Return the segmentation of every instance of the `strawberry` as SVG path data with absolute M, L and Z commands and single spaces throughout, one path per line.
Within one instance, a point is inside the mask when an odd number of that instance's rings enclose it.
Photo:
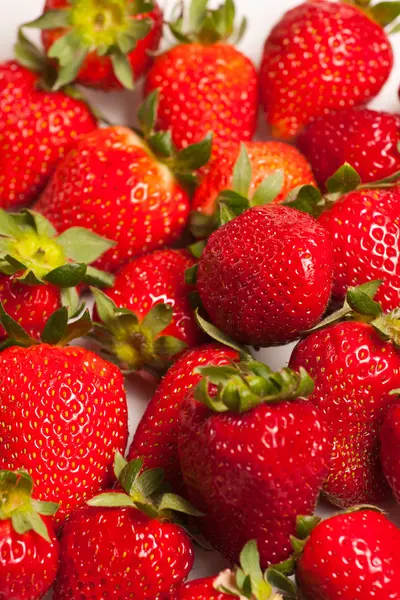
M 0 300 L 10 315 L 14 319 L 33 337 L 40 337 L 46 321 L 54 311 L 64 305 L 68 307 L 71 317 L 79 310 L 79 296 L 74 286 L 84 282 L 96 285 L 111 285 L 114 280 L 111 276 L 92 268 L 88 264 L 95 260 L 104 252 L 115 244 L 80 227 L 69 228 L 59 236 L 49 221 L 37 213 L 26 210 L 18 214 L 11 215 L 0 209 Z M 0 338 L 4 337 L 5 331 L 0 327 Z
M 372 282 L 358 288 L 350 288 L 344 308 L 317 326 L 317 330 L 298 343 L 290 359 L 290 367 L 294 369 L 306 368 L 315 382 L 315 389 L 309 400 L 323 412 L 334 434 L 334 447 L 329 475 L 324 486 L 324 494 L 334 505 L 346 507 L 359 503 L 374 503 L 386 498 L 389 490 L 383 476 L 379 458 L 380 449 L 379 430 L 388 409 L 397 400 L 390 392 L 400 385 L 400 353 L 396 345 L 399 341 L 397 310 L 384 316 L 379 305 L 370 298 L 376 291 L 379 282 Z M 344 317 L 354 319 L 342 322 L 337 320 Z
M 83 347 L 59 347 L 92 329 L 88 312 L 72 324 L 67 324 L 67 308 L 62 308 L 49 318 L 40 343 L 33 339 L 1 309 L 0 322 L 18 346 L 9 347 L 0 354 L 0 408 L 2 416 L 0 423 L 0 468 L 15 469 L 23 468 L 30 473 L 36 483 L 36 495 L 39 500 L 60 501 L 58 520 L 63 519 L 77 506 L 112 481 L 110 470 L 116 450 L 124 451 L 128 437 L 126 400 L 122 375 L 118 369 Z
M 398 502 L 400 502 L 400 473 L 398 455 L 399 457 L 400 439 L 400 405 L 396 404 L 390 407 L 383 422 L 380 432 L 380 436 L 381 450 L 380 455 L 383 471 Z M 399 390 L 395 390 L 391 393 L 396 393 L 398 403 L 398 398 Z
M 183 494 L 182 477 L 179 463 L 178 450 L 179 414 L 181 405 L 187 394 L 200 380 L 201 376 L 195 372 L 196 367 L 209 364 L 217 365 L 228 364 L 238 359 L 238 353 L 227 347 L 219 344 L 209 344 L 188 350 L 172 365 L 160 383 L 155 393 L 149 403 L 136 430 L 128 455 L 128 459 L 142 458 L 146 468 L 160 468 L 164 470 L 167 481 L 171 484 L 173 490 Z
M 267 120 L 276 136 L 289 139 L 295 136 L 312 120 L 331 111 L 362 105 L 378 94 L 390 74 L 393 64 L 392 48 L 383 27 L 399 15 L 398 9 L 387 12 L 383 3 L 372 6 L 361 0 L 351 0 L 347 2 L 333 2 L 326 0 L 309 0 L 286 12 L 270 33 L 265 43 L 260 75 L 261 93 Z
M 107 0 L 107 2 L 95 0 L 46 0 L 43 14 L 37 19 L 24 26 L 41 29 L 43 45 L 49 57 L 57 62 L 58 76 L 54 86 L 54 90 L 74 80 L 83 85 L 103 90 L 128 88 L 133 89 L 135 80 L 146 72 L 151 63 L 151 52 L 157 49 L 161 38 L 163 15 L 158 5 L 151 0 Z
M 209 542 L 234 564 L 238 560 L 240 551 L 249 538 L 257 541 L 263 566 L 287 559 L 290 553 L 290 535 L 295 532 L 296 514 L 313 511 L 322 485 L 328 472 L 331 449 L 330 434 L 320 411 L 302 398 L 312 392 L 313 384 L 306 371 L 295 372 L 285 369 L 275 374 L 265 365 L 249 359 L 237 365 L 200 367 L 196 370 L 204 377 L 195 390 L 188 394 L 181 407 L 178 443 L 180 463 L 188 498 L 206 515 L 197 520 L 199 528 Z M 218 386 L 209 390 L 209 383 Z
M 74 598 L 78 589 L 80 600 L 90 600 L 108 598 L 134 598 L 138 600 L 168 600 L 173 592 L 185 580 L 193 565 L 194 554 L 192 544 L 182 527 L 174 522 L 174 516 L 181 521 L 183 513 L 196 515 L 200 514 L 188 502 L 172 494 L 158 492 L 162 479 L 162 471 L 156 469 L 140 473 L 143 463 L 139 460 L 128 463 L 118 454 L 115 463 L 115 472 L 123 489 L 119 492 L 108 491 L 90 500 L 87 506 L 80 507 L 73 513 L 64 526 L 61 541 L 61 562 L 54 595 L 55 600 Z
M 207 138 L 198 144 L 177 153 L 168 133 L 153 133 L 157 109 L 158 95 L 154 92 L 139 109 L 139 119 L 143 128 L 145 139 L 126 127 L 113 127 L 98 130 L 82 139 L 78 145 L 59 166 L 45 191 L 34 208 L 51 220 L 58 230 L 63 231 L 72 225 L 82 225 L 117 242 L 115 248 L 106 253 L 98 263 L 101 268 L 114 269 L 126 263 L 135 256 L 168 244 L 178 239 L 185 226 L 189 211 L 189 192 L 179 183 L 194 184 L 192 170 L 197 169 L 209 160 L 211 148 L 211 138 Z
M 57 511 L 57 504 L 47 503 L 32 499 L 33 482 L 31 477 L 25 472 L 21 471 L 13 472 L 0 469 L 0 545 L 1 549 L 0 572 L 0 596 L 3 600 L 43 598 L 55 579 L 58 567 L 59 545 L 51 523 L 51 515 Z
M 184 148 L 190 144 L 198 142 L 207 134 L 212 131 L 214 135 L 214 151 L 224 151 L 224 147 L 231 147 L 232 141 L 251 140 L 255 132 L 258 108 L 258 80 L 256 70 L 252 62 L 232 45 L 228 41 L 234 33 L 235 7 L 232 0 L 225 0 L 217 10 L 209 10 L 206 1 L 191 0 L 189 10 L 188 31 L 184 31 L 184 20 L 182 15 L 175 23 L 170 23 L 170 30 L 180 43 L 155 58 L 154 63 L 147 75 L 144 90 L 148 93 L 158 88 L 160 92 L 160 107 L 158 117 L 159 128 L 171 131 L 174 142 L 178 148 Z M 245 31 L 245 20 L 242 21 L 236 43 Z
M 385 178 L 400 170 L 400 153 L 398 149 L 400 138 L 400 116 L 366 109 L 348 108 L 319 117 L 306 128 L 298 137 L 297 144 L 310 163 L 318 183 L 322 188 L 328 178 L 332 176 L 344 163 L 349 163 L 359 174 L 363 183 L 378 181 Z

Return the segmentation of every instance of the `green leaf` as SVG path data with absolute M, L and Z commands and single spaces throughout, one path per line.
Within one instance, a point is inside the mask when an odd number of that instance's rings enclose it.
M 98 269 L 88 264 L 86 271 L 86 273 L 83 279 L 83 282 L 90 286 L 103 288 L 104 287 L 108 288 L 113 286 L 115 281 L 115 276 L 111 274 L 104 271 Z
M 205 17 L 207 13 L 207 8 L 208 0 L 191 0 L 189 8 L 189 29 L 191 32 L 195 33 L 200 29 Z
M 57 233 L 55 228 L 50 221 L 43 216 L 39 213 L 33 210 L 25 209 L 24 212 L 28 213 L 31 217 L 33 221 L 36 231 L 40 235 L 50 237 L 54 237 Z
M 139 14 L 144 14 L 152 11 L 153 10 L 155 5 L 153 0 L 136 0 L 130 5 L 129 6 L 130 14 L 131 16 L 135 16 Z
M 119 477 L 119 481 L 121 485 L 125 491 L 129 496 L 133 496 L 135 492 L 136 487 L 136 483 L 140 473 L 143 467 L 143 459 L 140 458 L 129 461 L 123 470 Z
M 160 91 L 156 89 L 147 96 L 144 101 L 140 106 L 137 114 L 139 123 L 145 138 L 148 138 L 153 131 L 155 126 L 157 115 L 159 100 Z
M 59 61 L 59 70 L 57 79 L 53 86 L 53 90 L 58 90 L 75 80 L 83 63 L 89 52 L 89 47 L 83 45 L 82 38 L 72 29 L 65 35 L 56 40 L 49 50 L 48 56 Z
M 167 327 L 171 324 L 173 315 L 173 307 L 164 303 L 160 303 L 153 306 L 143 319 L 141 323 L 141 327 L 149 330 L 154 338 L 158 335 Z
M 47 61 L 44 55 L 24 34 L 21 27 L 19 28 L 17 41 L 14 46 L 14 54 L 16 59 L 19 64 L 35 72 L 43 72 L 47 66 Z
M 251 540 L 246 543 L 240 554 L 240 564 L 243 571 L 246 575 L 249 575 L 256 580 L 263 580 L 263 574 L 261 570 L 260 563 L 260 557 L 257 546 L 257 540 Z
M 11 518 L 12 524 L 15 531 L 21 535 L 27 532 L 32 530 L 45 540 L 50 543 L 50 539 L 47 528 L 41 517 L 37 513 L 33 511 L 19 511 L 17 510 L 12 513 Z
M 240 195 L 246 198 L 248 198 L 252 177 L 252 168 L 246 145 L 242 142 L 240 149 L 240 153 L 233 170 L 232 189 Z
M 356 287 L 355 289 L 366 294 L 369 298 L 373 299 L 375 296 L 379 288 L 382 283 L 382 280 L 371 280 L 373 281 L 366 282 Z
M 71 9 L 51 9 L 45 11 L 40 17 L 34 20 L 24 24 L 24 27 L 32 28 L 36 28 L 42 30 L 66 28 L 70 27 Z
M 60 292 L 61 300 L 61 304 L 68 309 L 68 317 L 71 319 L 77 316 L 81 312 L 83 305 L 80 301 L 80 296 L 75 286 L 70 288 L 62 288 Z
M 171 336 L 161 336 L 155 340 L 154 345 L 154 351 L 157 357 L 164 358 L 170 358 L 182 352 L 187 348 L 187 344 L 183 341 L 175 337 Z
M 143 472 L 137 479 L 135 484 L 135 488 L 142 494 L 144 498 L 148 498 L 154 494 L 160 487 L 164 480 L 164 473 L 163 469 L 156 468 L 152 469 L 149 469 Z
M 87 503 L 88 505 L 94 507 L 135 507 L 134 501 L 127 494 L 115 492 L 116 493 L 109 492 L 105 492 L 91 499 Z
M 197 264 L 185 270 L 184 280 L 185 278 L 185 283 L 189 285 L 196 285 L 197 279 L 198 266 Z
M 34 510 L 39 514 L 43 516 L 51 516 L 55 514 L 58 510 L 60 504 L 53 502 L 47 502 L 36 500 L 32 500 L 31 502 Z
M 195 313 L 196 322 L 202 330 L 214 340 L 237 351 L 240 355 L 245 356 L 251 356 L 247 349 L 233 341 L 231 338 L 222 332 L 212 324 L 205 320 L 199 313 L 198 308 Z
M 304 185 L 296 188 L 290 192 L 285 201 L 284 204 L 303 212 L 316 216 L 322 212 L 325 204 L 320 193 L 319 189 L 311 185 Z
M 237 31 L 236 35 L 232 41 L 232 44 L 235 46 L 239 45 L 243 38 L 246 32 L 248 24 L 248 19 L 244 16 L 241 21 L 240 25 Z
M 66 332 L 63 337 L 59 343 L 65 346 L 73 340 L 86 335 L 92 330 L 92 323 L 89 311 L 87 309 L 79 319 L 67 324 Z
M 179 151 L 174 161 L 174 169 L 181 171 L 191 171 L 199 169 L 203 166 L 208 163 L 211 157 L 212 147 L 212 141 L 213 137 L 210 132 L 203 140 L 198 143 L 189 146 Z
M 361 184 L 361 179 L 356 170 L 349 164 L 345 163 L 336 171 L 334 175 L 327 180 L 326 184 L 328 192 L 331 194 L 335 193 L 344 194 L 354 190 Z
M 296 537 L 302 539 L 306 539 L 321 521 L 320 517 L 316 515 L 298 515 L 296 521 Z
M 14 217 L 5 211 L 0 208 L 0 236 L 10 237 L 12 238 L 16 238 L 20 235 L 20 231 Z
M 115 314 L 117 306 L 112 299 L 108 297 L 105 293 L 95 288 L 90 288 L 95 300 L 97 311 L 99 316 L 102 323 L 106 324 L 106 325 L 115 320 L 116 316 Z
M 68 320 L 68 311 L 66 307 L 62 307 L 51 315 L 47 321 L 44 328 L 42 333 L 41 338 L 43 342 L 51 345 L 55 345 L 60 342 L 66 332 L 67 328 Z
M 280 591 L 286 594 L 285 598 L 296 600 L 297 598 L 296 588 L 293 582 L 286 577 L 281 573 L 273 568 L 269 568 L 266 573 L 266 575 L 268 582 Z
M 82 227 L 72 227 L 61 234 L 57 237 L 57 241 L 63 248 L 68 258 L 75 262 L 80 263 L 89 264 L 95 261 L 107 251 L 115 246 L 116 242 L 100 236 L 89 230 Z
M 371 299 L 369 295 L 363 291 L 358 287 L 349 288 L 347 292 L 346 300 L 352 310 L 358 314 L 366 316 L 374 317 L 376 318 L 382 314 L 382 309 L 380 304 Z
M 115 454 L 113 468 L 116 479 L 119 480 L 120 477 L 123 471 L 128 464 L 126 460 L 118 450 Z
M 284 180 L 284 172 L 282 168 L 264 179 L 263 181 L 257 189 L 253 197 L 250 202 L 251 206 L 264 205 L 268 204 L 272 202 L 278 197 L 281 192 L 283 188 Z
M 217 219 L 217 215 L 206 215 L 196 210 L 192 210 L 190 216 L 190 231 L 195 239 L 201 239 L 208 238 L 211 234 L 218 226 Z
M 22 345 L 30 346 L 36 344 L 36 341 L 24 330 L 22 326 L 17 323 L 12 317 L 8 315 L 4 308 L 2 303 L 0 301 L 0 322 L 7 334 L 12 340 L 17 342 Z
M 232 190 L 222 190 L 217 199 L 217 203 L 219 204 L 220 212 L 220 217 L 222 212 L 227 208 L 230 214 L 237 216 L 241 214 L 250 207 L 250 204 L 248 198 L 243 196 Z M 224 217 L 224 223 L 227 222 Z
M 170 493 L 165 493 L 158 508 L 159 512 L 172 510 L 178 512 L 186 514 L 193 516 L 198 517 L 204 516 L 204 514 L 183 498 L 177 495 Z
M 235 213 L 234 209 L 233 209 L 224 202 L 223 202 L 219 204 L 219 220 L 220 226 L 224 225 L 228 223 L 234 219 L 237 215 Z
M 146 139 L 151 149 L 156 155 L 161 157 L 168 158 L 172 156 L 175 151 L 175 147 L 172 140 L 171 131 L 160 131 L 162 132 L 157 132 L 151 135 Z
M 187 247 L 188 252 L 195 258 L 198 259 L 202 256 L 204 249 L 206 245 L 206 241 L 204 240 L 200 240 L 202 241 L 196 242 Z
M 400 14 L 400 2 L 391 0 L 383 2 L 373 5 L 368 8 L 368 12 L 376 22 L 380 24 L 383 28 L 390 24 L 398 18 Z
M 83 281 L 87 271 L 87 268 L 85 264 L 75 264 L 69 263 L 56 268 L 48 273 L 44 278 L 48 282 L 61 288 L 74 287 Z
M 398 24 L 394 26 L 388 33 L 388 35 L 393 35 L 399 32 L 400 30 L 400 24 Z
M 168 26 L 171 33 L 179 42 L 184 43 L 189 43 L 192 41 L 190 36 L 183 32 L 183 21 L 182 19 L 178 19 L 175 23 L 168 23 Z
M 135 86 L 134 84 L 133 71 L 132 66 L 127 56 L 121 50 L 115 49 L 113 53 L 109 56 L 112 64 L 114 73 L 116 77 L 123 87 L 129 90 L 133 90 Z

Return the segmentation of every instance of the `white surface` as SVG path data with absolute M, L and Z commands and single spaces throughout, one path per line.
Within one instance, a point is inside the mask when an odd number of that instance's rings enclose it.
M 236 0 L 238 11 L 248 17 L 249 24 L 247 32 L 239 47 L 258 64 L 261 56 L 264 41 L 270 29 L 285 11 L 300 2 L 295 0 Z M 3 6 L 0 30 L 0 60 L 12 57 L 12 49 L 18 25 L 24 21 L 28 21 L 39 15 L 45 0 L 0 0 Z M 109 94 L 93 93 L 88 94 L 93 104 L 98 105 L 110 121 L 121 124 L 134 124 L 136 108 L 141 96 L 140 89 L 133 93 L 113 93 Z M 151 393 L 151 389 L 144 389 L 142 384 L 135 379 L 127 383 L 129 400 L 131 432 L 135 429 Z M 397 95 L 397 89 L 400 83 L 400 68 L 395 65 L 390 79 L 381 93 L 372 103 L 370 107 L 395 112 L 400 110 L 400 105 Z M 216 553 L 198 553 L 195 567 L 191 578 L 217 573 L 219 569 L 225 566 L 223 559 Z M 257 355 L 274 369 L 287 364 L 292 346 L 265 350 Z M 391 38 L 395 53 L 400 57 L 400 34 Z M 159 5 L 167 11 L 175 4 L 175 0 L 159 0 Z M 260 124 L 259 137 L 266 135 L 262 115 L 260 115 Z

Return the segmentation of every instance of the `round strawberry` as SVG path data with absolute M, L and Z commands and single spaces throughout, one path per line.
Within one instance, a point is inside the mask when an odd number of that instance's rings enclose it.
M 232 45 L 228 41 L 234 33 L 235 9 L 233 1 L 225 0 L 217 10 L 210 10 L 205 2 L 200 3 L 196 0 L 192 0 L 189 11 L 188 31 L 184 31 L 181 17 L 176 23 L 170 24 L 170 30 L 180 43 L 157 57 L 145 80 L 145 89 L 147 93 L 155 89 L 160 89 L 160 107 L 158 117 L 158 123 L 161 129 L 170 130 L 174 141 L 178 148 L 183 148 L 195 142 L 199 142 L 205 135 L 212 131 L 214 135 L 214 151 L 221 150 L 231 145 L 232 141 L 251 140 L 256 128 L 258 105 L 258 82 L 256 70 L 252 62 Z M 239 28 L 243 34 L 245 22 Z
M 126 263 L 135 256 L 168 244 L 179 238 L 185 226 L 189 211 L 189 194 L 184 184 L 192 184 L 195 180 L 191 173 L 208 161 L 211 149 L 211 139 L 207 138 L 198 144 L 177 153 L 170 139 L 169 133 L 154 133 L 153 128 L 156 116 L 157 92 L 150 96 L 138 111 L 145 138 L 124 127 L 115 127 L 100 129 L 82 139 L 78 145 L 59 166 L 45 191 L 34 208 L 51 220 L 58 230 L 63 231 L 72 225 L 84 226 L 116 242 L 115 247 L 96 263 L 103 268 L 114 269 Z
M 386 478 L 389 483 L 398 502 L 400 502 L 400 463 L 399 459 L 400 445 L 400 405 L 397 404 L 390 407 L 383 422 L 380 434 L 381 451 L 380 455 L 382 467 Z M 397 399 L 397 403 L 399 390 L 393 390 L 392 393 L 396 393 Z
M 0 572 L 0 597 L 5 600 L 16 598 L 21 599 L 42 598 L 50 588 L 56 576 L 58 567 L 59 545 L 51 523 L 51 517 L 57 510 L 57 504 L 38 501 L 32 498 L 33 484 L 32 478 L 25 472 L 0 470 L 0 545 L 1 549 Z
M 366 6 L 365 13 L 361 7 L 366 2 L 352 2 L 361 6 L 352 6 L 350 2 L 333 2 L 326 0 L 309 0 L 288 11 L 274 27 L 266 40 L 260 74 L 261 93 L 267 120 L 275 136 L 289 139 L 298 134 L 302 128 L 315 118 L 331 111 L 364 104 L 378 94 L 390 74 L 393 64 L 392 48 L 382 25 L 386 25 L 398 16 L 397 9 L 389 15 L 382 5 Z
M 163 17 L 160 9 L 154 1 L 128 0 L 46 0 L 43 15 L 25 26 L 42 29 L 42 40 L 48 56 L 57 61 L 58 76 L 54 85 L 55 89 L 74 80 L 83 85 L 104 90 L 127 88 L 133 89 L 135 80 L 145 73 L 151 63 L 151 52 L 157 50 L 161 38 Z

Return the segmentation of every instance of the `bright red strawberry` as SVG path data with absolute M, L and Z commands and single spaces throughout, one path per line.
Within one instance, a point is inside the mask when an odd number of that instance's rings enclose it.
M 263 567 L 287 559 L 290 553 L 290 535 L 295 533 L 296 514 L 314 511 L 320 489 L 328 473 L 331 448 L 330 434 L 320 411 L 298 396 L 307 396 L 313 389 L 312 381 L 304 370 L 298 374 L 286 369 L 274 374 L 266 365 L 250 360 L 237 366 L 202 367 L 197 370 L 205 377 L 194 391 L 183 402 L 180 415 L 179 454 L 184 483 L 189 499 L 206 515 L 198 520 L 199 528 L 209 542 L 233 563 L 237 562 L 242 548 L 249 539 L 256 539 Z M 210 389 L 208 384 L 214 384 L 218 389 Z
M 310 163 L 314 174 L 320 186 L 324 186 L 328 178 L 332 176 L 344 163 L 349 163 L 360 175 L 362 182 L 372 182 L 383 179 L 400 170 L 400 154 L 398 147 L 400 140 L 400 116 L 366 109 L 359 109 L 349 108 L 320 117 L 308 126 L 300 135 L 297 141 L 298 146 Z
M 389 75 L 393 65 L 393 55 L 391 45 L 383 28 L 378 22 L 388 25 L 388 13 L 376 6 L 365 8 L 369 15 L 357 6 L 351 6 L 349 2 L 333 2 L 326 0 L 309 0 L 288 11 L 270 33 L 265 44 L 260 76 L 261 92 L 267 120 L 277 137 L 291 138 L 298 134 L 302 128 L 315 118 L 333 111 L 364 104 L 378 94 Z M 395 19 L 398 13 L 390 16 Z
M 52 526 L 51 517 L 57 510 L 57 504 L 42 502 L 32 499 L 33 481 L 27 473 L 20 471 L 14 472 L 3 470 L 0 474 L 0 545 L 1 549 L 0 572 L 0 599 L 7 600 L 16 599 L 20 600 L 42 598 L 49 589 L 55 578 L 58 567 L 59 545 Z
M 389 409 L 383 422 L 380 434 L 381 451 L 380 455 L 382 467 L 386 478 L 389 483 L 398 502 L 400 502 L 400 463 L 399 459 L 400 451 L 400 405 L 396 404 Z
M 185 226 L 189 211 L 189 194 L 179 181 L 187 182 L 193 169 L 197 169 L 209 160 L 211 148 L 211 138 L 177 153 L 167 133 L 153 133 L 156 112 L 157 94 L 152 94 L 138 112 L 146 140 L 124 126 L 101 129 L 83 138 L 78 145 L 59 166 L 48 186 L 36 205 L 36 210 L 48 217 L 61 232 L 72 225 L 84 226 L 116 242 L 115 248 L 106 253 L 98 263 L 102 268 L 115 269 L 136 256 L 168 244 L 178 239 Z
M 353 319 L 361 314 L 363 322 L 351 321 L 338 323 L 310 334 L 295 347 L 289 364 L 293 369 L 306 368 L 315 382 L 315 389 L 309 400 L 323 412 L 334 434 L 334 447 L 329 475 L 324 487 L 325 496 L 335 505 L 345 507 L 360 503 L 375 503 L 386 497 L 389 490 L 383 475 L 379 457 L 380 450 L 379 431 L 387 410 L 397 400 L 390 392 L 400 385 L 400 353 L 396 345 L 399 337 L 396 320 L 396 311 L 385 316 L 380 313 L 379 306 L 367 297 L 361 287 L 348 290 L 347 302 L 352 307 L 347 310 L 347 318 L 353 311 Z M 334 322 L 334 317 L 328 317 L 327 322 Z M 337 314 L 346 316 L 346 309 Z
M 214 151 L 221 150 L 232 145 L 232 141 L 251 140 L 255 132 L 258 108 L 258 80 L 256 70 L 252 62 L 232 45 L 227 42 L 234 32 L 235 10 L 233 3 L 227 0 L 217 9 L 213 11 L 193 0 L 190 9 L 189 32 L 182 31 L 182 19 L 170 26 L 172 32 L 181 43 L 157 57 L 146 78 L 145 89 L 147 93 L 155 89 L 160 89 L 160 107 L 158 117 L 159 128 L 171 131 L 173 140 L 179 149 L 199 141 L 211 131 L 214 135 Z
M 147 408 L 135 432 L 128 456 L 129 459 L 142 458 L 146 468 L 160 468 L 164 470 L 166 479 L 171 485 L 173 490 L 183 494 L 182 477 L 179 463 L 178 450 L 179 414 L 181 405 L 186 396 L 200 380 L 201 376 L 195 371 L 196 367 L 203 366 L 210 364 L 217 365 L 228 364 L 238 359 L 238 353 L 228 347 L 217 344 L 208 344 L 187 351 L 172 365 L 160 383 Z
M 144 2 L 137 0 L 107 0 L 107 2 L 95 0 L 46 0 L 43 15 L 25 26 L 42 29 L 42 40 L 48 56 L 57 61 L 58 73 L 55 89 L 74 80 L 83 85 L 105 90 L 128 88 L 133 89 L 135 80 L 146 72 L 151 63 L 151 52 L 157 50 L 161 38 L 163 15 L 157 4 L 151 0 Z
M 56 518 L 63 518 L 99 490 L 112 482 L 110 469 L 116 450 L 124 452 L 128 436 L 126 399 L 122 375 L 116 367 L 87 349 L 71 346 L 65 347 L 51 346 L 47 343 L 62 344 L 91 330 L 90 319 L 87 314 L 73 324 L 67 325 L 67 309 L 61 309 L 49 322 L 42 337 L 43 343 L 29 347 L 11 347 L 0 353 L 0 406 L 2 417 L 0 424 L 0 468 L 15 469 L 23 468 L 31 474 L 36 483 L 36 494 L 39 500 L 56 500 L 60 502 L 60 511 Z M 26 346 L 34 342 L 2 313 L 0 321 L 10 335 L 15 334 L 14 341 Z
M 80 600 L 101 600 L 114 597 L 123 599 L 132 598 L 136 600 L 168 600 L 171 593 L 184 582 L 192 567 L 194 558 L 193 547 L 183 528 L 172 521 L 176 512 L 199 514 L 187 502 L 172 494 L 157 494 L 160 482 L 160 471 L 146 471 L 139 476 L 143 462 L 137 461 L 127 464 L 121 456 L 117 456 L 115 473 L 119 479 L 124 492 L 108 491 L 89 501 L 89 505 L 77 509 L 64 525 L 61 541 L 61 563 L 54 594 L 55 600 L 65 600 L 74 597 L 78 589 Z

